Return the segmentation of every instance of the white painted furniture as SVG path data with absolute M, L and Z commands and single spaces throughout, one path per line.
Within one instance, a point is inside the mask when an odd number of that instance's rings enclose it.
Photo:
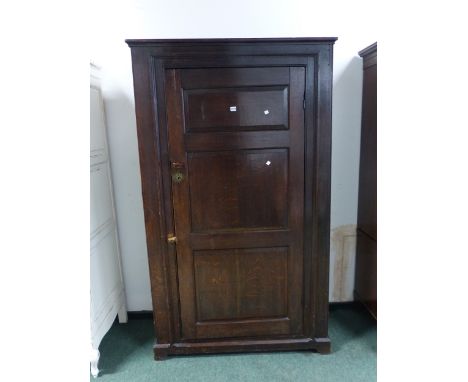
M 91 278 L 90 282 L 91 342 L 91 372 L 94 377 L 98 376 L 99 346 L 102 339 L 111 326 L 117 314 L 120 323 L 127 322 L 127 316 L 123 278 L 122 275 L 116 219 L 113 197 L 113 192 L 109 161 L 103 101 L 100 88 L 99 69 L 91 63 L 90 98 L 90 272 Z

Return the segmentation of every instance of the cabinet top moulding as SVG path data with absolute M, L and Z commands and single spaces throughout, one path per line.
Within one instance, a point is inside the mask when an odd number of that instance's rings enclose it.
M 359 56 L 362 57 L 366 56 L 372 53 L 376 53 L 377 51 L 377 42 L 374 43 L 362 50 L 358 52 Z
M 293 38 L 221 38 L 199 39 L 129 39 L 125 40 L 130 47 L 135 46 L 147 45 L 148 46 L 178 44 L 176 45 L 207 44 L 207 45 L 226 44 L 239 45 L 255 43 L 284 43 L 313 44 L 334 43 L 337 39 L 337 37 L 295 37 Z

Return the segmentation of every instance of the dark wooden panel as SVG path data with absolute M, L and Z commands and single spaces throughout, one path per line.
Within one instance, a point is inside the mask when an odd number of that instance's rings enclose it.
M 185 134 L 185 143 L 186 151 L 190 152 L 199 151 L 218 151 L 225 150 L 248 149 L 279 148 L 290 146 L 290 136 L 288 131 L 269 131 L 267 133 L 261 131 L 239 132 L 194 133 L 189 133 Z
M 196 329 L 197 337 L 206 339 L 215 338 L 227 338 L 244 337 L 275 336 L 284 335 L 290 333 L 290 322 L 289 318 L 285 317 L 281 318 L 253 319 L 241 320 L 217 321 L 211 322 L 200 322 L 196 324 Z
M 227 67 L 234 68 L 241 68 L 246 67 L 253 68 L 269 66 L 269 68 L 278 67 L 303 67 L 308 65 L 308 57 L 303 56 L 299 55 L 287 56 L 289 57 L 270 55 L 272 56 L 253 55 L 249 56 L 243 55 L 236 55 L 228 57 L 216 56 L 202 56 L 195 60 L 182 56 L 172 57 L 165 60 L 165 65 L 166 69 L 197 69 L 201 67 L 207 67 L 211 69 L 215 69 Z M 319 54 L 323 47 L 319 48 L 317 46 L 315 54 Z
M 358 210 L 358 233 L 356 253 L 355 288 L 355 298 L 361 301 L 375 318 L 377 318 L 377 42 L 358 53 L 363 57 L 363 89 L 360 164 Z
M 260 67 L 254 68 L 249 68 L 217 68 L 185 69 L 181 71 L 181 84 L 184 89 L 201 89 L 226 87 L 283 85 L 289 85 L 289 67 L 264 68 Z
M 220 152 L 205 152 L 188 154 L 188 177 L 190 184 L 190 196 L 192 232 L 221 229 L 276 228 L 287 226 L 288 174 L 288 149 L 278 149 L 276 150 L 251 150 Z
M 193 281 L 193 265 L 189 238 L 190 216 L 186 213 L 189 209 L 189 194 L 188 183 L 185 181 L 180 183 L 172 182 L 172 205 L 174 217 L 174 232 L 177 236 L 177 247 L 176 251 L 177 259 L 177 273 L 179 278 L 185 281 L 178 284 L 178 294 L 180 310 L 180 319 L 181 327 L 178 335 L 193 338 L 195 334 L 194 326 L 183 325 L 184 322 L 191 321 L 195 314 L 195 307 L 191 304 L 180 304 L 181 298 L 194 299 Z M 180 96 L 180 72 L 176 70 L 172 70 L 164 72 L 166 82 L 169 86 L 166 87 L 166 97 L 168 101 L 166 105 L 167 113 L 167 124 L 169 160 L 173 169 L 172 163 L 177 163 L 182 166 L 177 170 L 185 176 L 185 160 L 186 154 L 184 148 L 180 143 L 183 139 L 183 129 L 182 125 L 183 115 L 179 111 L 182 107 L 182 100 Z
M 190 245 L 194 250 L 224 248 L 250 248 L 272 246 L 286 246 L 290 243 L 292 236 L 290 231 L 286 229 L 277 230 L 271 229 L 273 230 L 244 230 L 225 232 L 216 231 L 214 236 L 211 232 L 201 233 L 190 233 Z
M 305 134 L 304 123 L 305 119 L 304 110 L 304 97 L 306 76 L 304 67 L 291 67 L 290 72 L 290 135 L 288 193 L 288 207 L 289 212 L 288 221 L 291 232 L 291 239 L 289 247 L 289 255 L 288 267 L 289 271 L 288 286 L 288 296 L 290 324 L 290 334 L 296 334 L 303 333 L 303 310 L 304 292 L 303 288 L 304 272 L 304 233 L 309 236 L 309 232 L 304 226 L 304 190 L 305 158 L 304 147 Z
M 183 58 L 185 62 L 183 66 L 175 66 L 180 68 L 195 67 L 214 67 L 219 66 L 232 67 L 237 58 L 242 57 L 246 63 L 242 66 L 270 66 L 278 60 L 284 66 L 289 64 L 294 65 L 297 56 L 319 56 L 333 45 L 336 38 L 303 38 L 281 39 L 273 39 L 225 39 L 173 40 L 149 40 L 145 41 L 137 40 L 126 40 L 133 49 L 137 49 L 145 54 L 163 58 L 168 63 L 175 59 Z M 223 65 L 218 65 L 212 61 L 220 61 Z M 331 69 L 327 66 L 326 71 Z
M 287 87 L 246 87 L 242 88 L 201 89 L 184 91 L 186 129 L 193 132 L 202 131 L 227 130 L 258 130 L 287 129 L 288 123 L 288 94 Z
M 375 318 L 377 318 L 377 242 L 358 229 L 358 231 L 356 250 L 356 264 L 355 291 L 357 299 L 363 303 Z
M 167 243 L 160 238 L 165 236 L 165 228 L 162 213 L 166 202 L 163 197 L 161 172 L 156 169 L 161 168 L 161 152 L 159 145 L 160 122 L 153 113 L 152 95 L 156 90 L 152 88 L 155 78 L 151 78 L 150 62 L 145 52 L 137 49 L 132 51 L 132 58 L 136 116 L 142 193 L 144 206 L 144 211 L 146 238 L 151 286 L 152 301 L 155 320 L 158 324 L 160 341 L 169 343 L 175 341 L 174 311 L 170 299 L 172 282 L 168 264 L 170 260 L 167 252 Z
M 312 314 L 315 318 L 313 331 L 317 337 L 326 337 L 328 333 L 328 316 L 329 298 L 328 287 L 323 287 L 329 284 L 330 224 L 331 169 L 332 130 L 331 119 L 325 117 L 331 114 L 332 102 L 332 71 L 333 59 L 332 48 L 330 45 L 327 51 L 320 54 L 317 64 L 318 97 L 321 101 L 317 103 L 316 110 L 318 123 L 314 138 L 316 147 L 312 149 L 309 145 L 309 150 L 315 153 L 314 170 L 313 206 L 312 255 L 313 273 L 311 277 L 314 292 L 312 294 L 314 298 L 313 310 Z
M 376 127 L 377 123 L 377 66 L 373 65 L 365 69 L 363 76 L 363 107 L 362 120 L 359 181 L 358 216 L 358 227 L 375 239 L 377 239 L 377 131 Z
M 363 58 L 363 68 L 364 70 L 368 68 L 369 66 L 376 65 L 377 63 L 377 41 L 369 46 L 362 50 L 357 53 Z
M 287 248 L 258 248 L 254 249 L 242 249 L 199 251 L 194 252 L 195 284 L 198 321 L 215 320 L 237 320 L 251 318 L 286 317 L 287 313 Z
M 315 350 L 319 353 L 324 354 L 330 353 L 331 349 L 330 338 L 310 338 L 306 337 L 298 338 L 293 337 L 287 338 L 276 337 L 271 339 L 267 338 L 252 339 L 248 338 L 242 339 L 222 339 L 194 342 L 179 342 L 171 344 L 154 344 L 154 348 L 155 359 L 159 360 L 163 360 L 167 358 L 168 354 L 182 355 L 187 354 L 233 353 L 242 352 L 286 351 L 297 350 Z
M 306 128 L 304 134 L 304 143 L 305 147 L 304 158 L 304 172 L 306 175 L 304 178 L 304 207 L 303 214 L 305 234 L 303 240 L 303 267 L 304 271 L 303 286 L 304 293 L 303 300 L 303 324 L 305 333 L 315 333 L 316 309 L 316 293 L 318 282 L 316 285 L 317 271 L 317 257 L 318 252 L 316 244 L 317 238 L 318 219 L 315 210 L 316 203 L 325 202 L 316 200 L 316 176 L 317 172 L 316 155 L 316 130 L 320 128 L 320 124 L 315 128 L 311 128 L 316 122 L 316 104 L 314 99 L 317 95 L 317 89 L 316 85 L 317 75 L 316 63 L 314 58 L 309 57 L 307 68 L 305 72 L 306 79 L 305 94 L 305 109 L 304 116 Z

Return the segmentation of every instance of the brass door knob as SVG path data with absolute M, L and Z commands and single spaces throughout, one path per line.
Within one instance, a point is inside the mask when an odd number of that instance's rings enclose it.
M 175 172 L 172 174 L 172 178 L 174 182 L 178 183 L 182 182 L 184 178 L 184 174 L 180 172 Z
M 185 164 L 182 162 L 171 162 L 172 174 L 172 179 L 175 183 L 179 183 L 183 181 L 184 179 L 185 168 Z

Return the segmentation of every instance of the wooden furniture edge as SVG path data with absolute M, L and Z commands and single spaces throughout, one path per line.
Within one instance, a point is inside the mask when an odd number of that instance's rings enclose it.
M 309 338 L 266 339 L 255 339 L 251 340 L 235 339 L 229 339 L 216 341 L 190 342 L 177 342 L 170 344 L 161 344 L 155 343 L 153 347 L 155 360 L 163 360 L 172 355 L 207 354 L 247 352 L 291 351 L 300 350 L 314 350 L 321 354 L 329 354 L 331 351 L 331 342 L 328 337 L 316 338 Z

